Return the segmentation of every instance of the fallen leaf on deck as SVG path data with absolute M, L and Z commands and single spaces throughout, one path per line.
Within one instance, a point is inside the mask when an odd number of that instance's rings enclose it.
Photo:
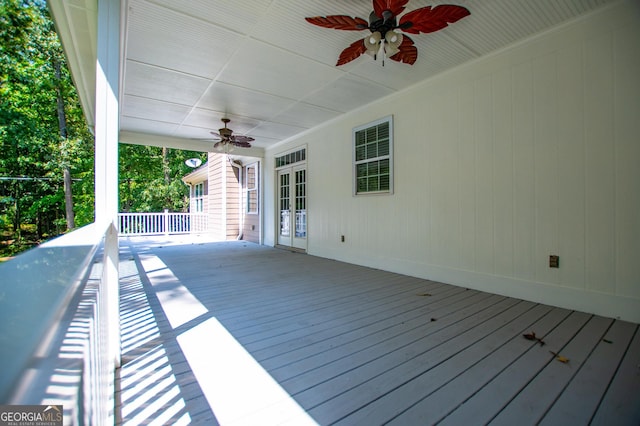
M 556 360 L 560 362 L 565 363 L 565 364 L 569 362 L 569 359 L 563 356 L 559 355 L 559 354 L 552 351 L 548 351 L 554 355 Z
M 602 339 L 603 342 L 611 344 L 613 343 L 613 341 L 606 339 Z
M 435 318 L 431 318 L 432 323 L 433 322 L 438 320 Z
M 523 338 L 524 337 L 528 340 L 535 340 L 539 342 L 542 347 L 545 343 L 543 340 L 535 335 L 535 332 L 530 332 L 532 333 L 523 334 Z
M 429 293 L 420 293 L 418 294 L 416 295 L 418 296 L 433 296 Z

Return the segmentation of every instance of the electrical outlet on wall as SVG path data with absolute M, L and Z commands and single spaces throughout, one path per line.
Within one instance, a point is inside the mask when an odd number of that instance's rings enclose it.
M 549 267 L 552 268 L 559 268 L 559 256 L 557 255 L 550 255 L 549 258 Z

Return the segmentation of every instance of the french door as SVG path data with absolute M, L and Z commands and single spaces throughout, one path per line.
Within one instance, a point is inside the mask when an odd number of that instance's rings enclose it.
M 305 165 L 282 169 L 278 170 L 278 200 L 277 200 L 279 220 L 278 227 L 278 244 L 285 246 L 306 250 L 307 226 L 307 208 L 306 186 L 307 182 L 306 169 Z

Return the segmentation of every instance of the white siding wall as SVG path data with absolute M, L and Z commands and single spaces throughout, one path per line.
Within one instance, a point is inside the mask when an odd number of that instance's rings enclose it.
M 640 321 L 640 2 L 627 1 L 488 57 L 464 66 L 346 116 L 269 151 L 265 165 L 265 244 L 273 244 L 275 230 L 273 155 L 302 144 L 308 145 L 309 253 L 610 316 Z M 352 196 L 351 128 L 393 113 L 394 117 L 395 193 L 390 196 Z M 548 268 L 549 254 L 560 255 L 560 269 Z M 421 60 L 429 60 L 428 52 L 422 52 Z

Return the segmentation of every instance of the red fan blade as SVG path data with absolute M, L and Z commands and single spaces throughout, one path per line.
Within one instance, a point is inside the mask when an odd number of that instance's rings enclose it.
M 385 10 L 389 10 L 394 16 L 397 16 L 404 11 L 405 7 L 409 0 L 373 0 L 374 11 L 377 16 L 381 18 Z
M 358 40 L 353 43 L 348 47 L 342 51 L 337 62 L 336 66 L 342 65 L 352 61 L 360 56 L 367 51 L 363 40 Z
M 240 135 L 236 135 L 231 137 L 232 141 L 236 143 L 246 143 L 256 140 L 253 138 L 248 136 Z
M 321 27 L 341 30 L 354 31 L 364 30 L 368 28 L 368 23 L 363 19 L 358 17 L 354 18 L 344 15 L 332 15 L 324 17 L 320 16 L 314 17 L 306 17 L 305 20 L 310 23 Z
M 219 133 L 212 131 L 209 133 L 211 134 L 215 137 L 221 139 L 222 139 L 222 137 Z
M 399 21 L 399 28 L 408 33 L 414 34 L 435 32 L 446 27 L 449 23 L 453 23 L 471 14 L 467 9 L 461 6 L 453 5 L 439 5 L 433 8 L 429 6 L 417 9 L 406 14 Z
M 404 35 L 403 40 L 399 47 L 399 52 L 389 58 L 389 59 L 403 63 L 407 64 L 412 65 L 416 62 L 418 54 L 417 49 L 414 45 L 413 41 L 409 36 Z

